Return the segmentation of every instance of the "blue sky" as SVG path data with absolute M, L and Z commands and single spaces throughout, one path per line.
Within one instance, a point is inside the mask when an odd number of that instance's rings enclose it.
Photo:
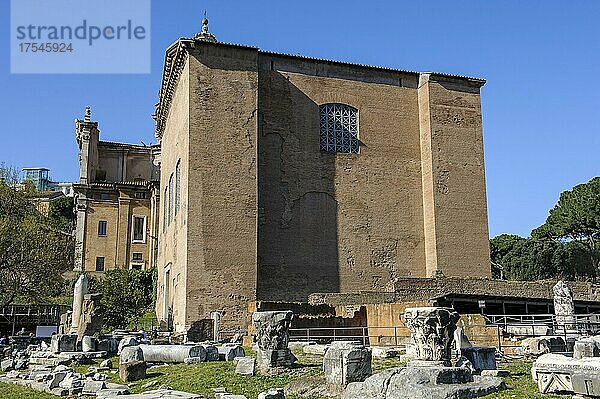
M 91 104 L 94 119 L 99 120 L 103 140 L 154 143 L 152 115 L 157 98 L 165 48 L 179 37 L 190 37 L 200 29 L 203 10 L 207 8 L 211 31 L 221 41 L 253 45 L 267 50 L 420 71 L 436 71 L 482 77 L 488 80 L 482 91 L 485 155 L 490 234 L 513 233 L 528 236 L 531 230 L 542 223 L 561 192 L 600 174 L 599 154 L 600 146 L 600 81 L 598 77 L 600 62 L 600 1 L 351 1 L 251 1 L 152 0 L 152 73 L 144 75 L 11 75 L 9 55 L 9 2 L 5 0 L 0 3 L 0 89 L 0 160 L 19 167 L 42 166 L 49 167 L 55 180 L 75 180 L 78 176 L 77 149 L 74 137 L 74 118 L 82 116 L 85 105 Z

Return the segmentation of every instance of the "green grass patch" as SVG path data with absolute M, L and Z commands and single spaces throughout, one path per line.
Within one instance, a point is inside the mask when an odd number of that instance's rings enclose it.
M 516 361 L 512 362 L 498 362 L 498 369 L 506 369 L 510 371 L 511 375 L 503 379 L 509 389 L 482 397 L 485 399 L 558 399 L 570 399 L 573 395 L 552 395 L 539 393 L 537 385 L 533 380 L 531 373 L 532 362 L 522 361 Z
M 277 376 L 263 376 L 258 373 L 254 376 L 245 377 L 235 374 L 235 367 L 233 362 L 210 362 L 187 365 L 183 364 L 175 364 L 162 366 L 149 370 L 146 379 L 135 382 L 129 391 L 136 393 L 156 389 L 161 385 L 167 385 L 176 390 L 201 394 L 208 398 L 214 398 L 214 388 L 225 388 L 228 393 L 245 395 L 248 399 L 256 399 L 260 393 L 270 388 L 283 387 L 293 381 L 303 378 L 322 375 L 322 356 L 314 355 L 307 355 L 301 352 L 294 352 L 298 359 L 296 367 L 285 373 Z M 501 392 L 485 396 L 484 399 L 570 399 L 572 395 L 544 395 L 540 394 L 531 376 L 531 362 L 521 361 L 513 362 L 500 362 L 497 367 L 511 371 L 511 376 L 503 378 L 509 389 Z M 10 384 L 0 383 L 0 398 L 7 399 L 51 399 L 57 397 L 46 393 L 38 392 L 26 387 Z M 404 366 L 403 362 L 395 358 L 390 359 L 373 359 L 373 373 L 379 372 L 387 368 Z M 91 365 L 75 366 L 76 371 L 86 373 L 90 367 L 99 364 L 100 360 Z M 123 384 L 120 380 L 118 374 L 108 372 L 108 381 Z M 148 389 L 141 389 L 142 385 L 154 380 L 158 383 Z M 119 358 L 115 356 L 112 360 L 114 366 L 118 367 Z M 247 355 L 256 356 L 250 348 L 245 348 Z M 296 396 L 289 395 L 287 399 L 300 399 Z
M 30 388 L 18 385 L 4 383 L 0 383 L 0 398 L 7 399 L 56 399 L 58 396 L 53 395 L 43 392 L 36 391 Z

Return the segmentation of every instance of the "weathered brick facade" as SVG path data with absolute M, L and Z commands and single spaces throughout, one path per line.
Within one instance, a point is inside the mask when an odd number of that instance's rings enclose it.
M 480 97 L 481 79 L 433 73 L 417 73 L 264 52 L 256 48 L 180 38 L 167 51 L 162 87 L 156 113 L 156 133 L 161 149 L 160 193 L 163 206 L 173 184 L 181 196 L 172 218 L 168 209 L 160 209 L 157 314 L 160 319 L 172 321 L 175 329 L 183 332 L 195 321 L 209 317 L 212 311 L 221 311 L 224 330 L 244 329 L 248 324 L 247 302 L 258 300 L 277 301 L 306 301 L 312 292 L 384 291 L 397 277 L 465 276 L 490 277 Z M 359 153 L 328 153 L 320 150 L 320 104 L 343 103 L 358 110 Z M 179 162 L 180 180 L 173 182 Z

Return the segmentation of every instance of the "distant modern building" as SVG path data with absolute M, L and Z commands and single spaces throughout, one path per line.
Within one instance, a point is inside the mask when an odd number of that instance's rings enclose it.
M 30 167 L 22 169 L 23 173 L 23 182 L 28 180 L 32 181 L 39 192 L 60 192 L 68 197 L 73 197 L 73 183 L 69 182 L 53 182 L 50 176 L 50 169 L 41 167 L 39 168 Z
M 28 168 L 23 168 L 23 182 L 28 180 L 33 182 L 37 190 L 40 192 L 50 191 L 52 183 L 49 172 L 51 171 L 47 168 L 39 167 L 30 167 Z
M 93 273 L 115 268 L 127 268 L 144 269 L 154 265 L 156 259 L 158 215 L 158 168 L 155 164 L 155 159 L 158 155 L 158 147 L 99 141 L 98 121 L 91 121 L 91 109 L 87 106 L 83 120 L 76 120 L 76 139 L 79 149 L 80 173 L 79 182 L 73 185 L 77 218 L 76 225 L 75 270 Z

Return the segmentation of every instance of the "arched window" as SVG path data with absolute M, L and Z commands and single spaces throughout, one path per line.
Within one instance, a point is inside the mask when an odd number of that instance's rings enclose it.
M 329 103 L 320 106 L 320 150 L 326 152 L 359 153 L 358 125 L 358 110 L 348 105 L 336 103 Z

